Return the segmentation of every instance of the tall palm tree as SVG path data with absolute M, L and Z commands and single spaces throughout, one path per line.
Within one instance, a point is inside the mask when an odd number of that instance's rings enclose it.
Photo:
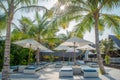
M 12 21 L 14 17 L 14 14 L 19 10 L 23 8 L 28 8 L 29 6 L 29 10 L 31 7 L 32 9 L 37 7 L 38 10 L 40 10 L 41 8 L 45 8 L 44 7 L 36 6 L 37 5 L 31 6 L 29 5 L 32 3 L 34 3 L 38 0 L 32 0 L 34 1 L 30 0 L 0 0 L 0 10 L 1 8 L 4 12 L 6 16 L 6 23 L 7 27 L 6 34 L 5 49 L 4 54 L 4 61 L 2 73 L 2 80 L 10 80 L 9 72 L 10 64 L 10 44 L 11 40 L 10 37 L 11 31 L 11 27 Z M 27 6 L 24 5 L 27 4 Z M 41 7 L 39 9 L 38 8 L 39 7 Z M 21 6 L 19 5 L 22 4 Z
M 109 8 L 110 9 L 115 6 L 119 4 L 119 0 L 111 0 L 113 1 L 109 0 L 67 0 L 67 2 L 63 2 L 66 0 L 59 0 L 60 4 L 65 5 L 66 7 L 66 8 L 63 15 L 63 20 L 65 16 L 66 17 L 67 21 L 76 20 L 77 22 L 77 24 L 75 28 L 76 28 L 76 32 L 80 33 L 81 32 L 86 32 L 84 31 L 88 30 L 90 31 L 94 25 L 95 33 L 95 38 L 96 48 L 98 60 L 99 65 L 101 73 L 104 74 L 106 73 L 102 62 L 102 58 L 100 54 L 99 43 L 99 30 L 104 29 L 104 26 L 112 27 L 116 28 L 119 27 L 119 22 L 120 24 L 119 20 L 120 18 L 119 16 L 110 14 L 104 13 L 101 11 L 105 8 Z

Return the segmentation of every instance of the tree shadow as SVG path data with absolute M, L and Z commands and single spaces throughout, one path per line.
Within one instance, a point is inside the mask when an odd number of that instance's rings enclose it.
M 116 80 L 116 79 L 112 77 L 108 74 L 104 75 L 106 77 L 110 80 Z
M 80 80 L 103 80 L 99 78 L 99 77 L 97 78 L 84 78 Z

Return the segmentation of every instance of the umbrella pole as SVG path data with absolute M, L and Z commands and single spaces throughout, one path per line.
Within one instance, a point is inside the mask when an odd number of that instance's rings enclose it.
M 63 52 L 63 63 L 64 61 L 64 50 Z
M 74 43 L 74 64 L 76 64 L 76 59 L 75 48 L 75 41 Z
M 70 61 L 70 53 L 69 55 L 69 63 Z
M 30 64 L 31 60 L 30 61 L 31 55 L 30 56 L 31 52 L 31 45 L 30 43 L 30 48 L 28 56 L 28 64 Z
M 37 48 L 36 60 L 36 62 L 37 66 L 40 62 L 39 55 L 40 50 L 41 49 Z
M 65 50 L 63 50 L 63 62 L 64 62 Z

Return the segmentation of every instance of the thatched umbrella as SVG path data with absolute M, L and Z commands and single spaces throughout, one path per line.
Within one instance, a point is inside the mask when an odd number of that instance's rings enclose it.
M 35 50 L 37 50 L 36 57 L 36 63 L 39 64 L 40 62 L 39 55 L 40 49 L 41 51 L 44 50 L 49 50 L 49 49 L 45 47 L 38 42 L 33 39 L 24 39 L 26 40 L 22 40 L 14 42 L 12 43 L 18 45 L 25 48 L 29 48 Z M 30 55 L 29 56 L 30 58 Z
M 91 42 L 77 37 L 73 37 L 69 39 L 62 43 L 61 45 L 66 46 L 70 46 L 74 47 L 74 63 L 76 63 L 76 56 L 75 51 L 75 47 L 82 46 L 89 44 L 94 44 Z

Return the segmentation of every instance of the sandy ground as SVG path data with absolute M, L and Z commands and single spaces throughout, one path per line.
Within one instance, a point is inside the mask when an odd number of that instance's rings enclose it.
M 10 80 L 60 80 L 59 77 L 59 72 L 60 68 L 54 68 L 54 65 L 50 65 L 45 68 L 36 72 L 36 74 L 30 74 L 16 73 L 11 74 L 12 79 Z M 107 67 L 105 67 L 105 69 L 108 74 L 104 75 L 100 75 L 99 73 L 99 78 L 85 78 L 81 75 L 78 75 L 74 76 L 74 80 L 120 80 L 120 70 L 118 69 L 111 68 Z M 0 74 L 0 79 L 1 77 L 1 72 Z M 70 80 L 68 79 L 63 79 L 66 80 Z M 22 78 L 23 77 L 25 78 Z
M 74 76 L 74 80 L 120 80 L 120 70 L 118 69 L 111 68 L 107 67 L 105 67 L 105 69 L 107 73 L 106 75 L 100 75 L 99 73 L 99 78 L 85 78 L 81 75 L 78 75 Z M 59 77 L 59 69 L 61 68 L 54 68 L 54 65 L 53 65 L 49 66 L 49 67 L 39 71 L 36 73 L 40 75 L 40 80 L 60 80 Z

